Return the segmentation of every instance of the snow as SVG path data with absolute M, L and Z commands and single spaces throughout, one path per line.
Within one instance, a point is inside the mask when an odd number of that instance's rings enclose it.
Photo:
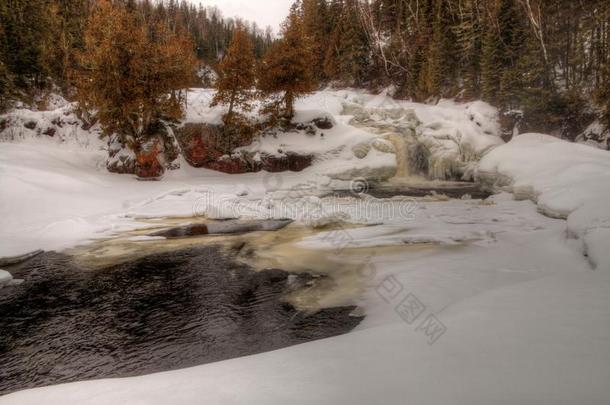
M 591 272 L 585 259 L 564 237 L 565 221 L 541 216 L 530 201 L 514 201 L 504 195 L 485 205 L 469 200 L 427 204 L 415 215 L 423 222 L 436 220 L 459 233 L 470 223 L 493 232 L 498 221 L 502 222 L 502 231 L 484 241 L 460 246 L 413 247 L 373 256 L 366 291 L 361 303 L 368 317 L 354 332 L 342 336 L 252 356 L 181 370 L 133 378 L 85 382 L 25 391 L 0 398 L 0 404 L 37 404 L 43 399 L 48 404 L 78 403 L 85 404 L 143 403 L 150 404 L 181 403 L 252 403 L 281 404 L 294 400 L 305 402 L 365 404 L 381 400 L 385 403 L 404 403 L 405 398 L 416 404 L 461 403 L 542 403 L 546 401 L 589 404 L 606 403 L 610 397 L 607 387 L 610 359 L 610 273 Z M 394 309 L 410 292 L 426 307 L 418 320 L 408 325 Z M 433 345 L 418 326 L 433 313 L 447 330 Z M 390 279 L 402 286 L 402 293 L 393 298 L 383 286 Z M 397 219 L 387 226 L 402 222 L 404 235 L 412 221 Z M 368 228 L 372 239 L 378 234 L 375 228 Z M 350 260 L 340 254 L 336 260 Z
M 413 152 L 411 160 L 423 162 L 429 178 L 442 180 L 456 178 L 471 179 L 478 160 L 491 149 L 504 143 L 500 137 L 497 109 L 481 101 L 459 104 L 449 100 L 440 100 L 438 104 L 432 105 L 393 100 L 384 93 L 374 96 L 364 93 L 352 92 L 345 96 L 345 113 L 354 114 L 350 122 L 358 126 L 386 135 L 399 135 L 403 137 Z
M 261 151 L 291 150 L 316 154 L 314 165 L 300 173 L 226 175 L 181 164 L 181 169 L 169 172 L 160 182 L 137 182 L 134 177 L 107 173 L 103 167 L 107 154 L 93 140 L 89 143 L 64 135 L 47 139 L 33 130 L 0 145 L 0 212 L 4 225 L 0 230 L 0 256 L 13 256 L 37 249 L 63 249 L 133 229 L 159 226 L 143 219 L 205 215 L 209 218 L 290 218 L 321 230 L 297 243 L 298 248 L 330 253 L 338 264 L 352 264 L 362 275 L 361 295 L 351 298 L 367 315 L 362 324 L 350 334 L 275 351 L 187 369 L 131 378 L 85 382 L 24 391 L 0 398 L 0 404 L 95 404 L 140 403 L 153 404 L 242 403 L 284 404 L 289 401 L 366 404 L 371 402 L 431 404 L 448 403 L 566 403 L 595 404 L 610 403 L 610 245 L 610 156 L 608 152 L 538 134 L 521 135 L 505 145 L 499 140 L 495 109 L 483 103 L 458 104 L 444 99 L 436 106 L 391 100 L 385 93 L 376 96 L 353 90 L 317 92 L 297 104 L 297 118 L 306 122 L 326 111 L 336 124 L 320 141 L 299 132 L 267 137 L 251 147 Z M 374 181 L 396 171 L 396 156 L 373 147 L 388 132 L 408 134 L 412 142 L 431 146 L 430 162 L 440 162 L 431 173 L 440 178 L 455 168 L 463 175 L 476 174 L 477 180 L 502 192 L 487 201 L 394 198 L 380 201 L 364 195 L 345 198 L 323 197 L 330 188 L 360 177 Z M 200 123 L 217 121 L 224 110 L 205 106 L 212 93 L 192 90 L 187 120 Z M 20 125 L 31 117 L 46 120 L 59 113 L 11 112 Z M 416 319 L 409 318 L 402 303 L 414 297 L 424 309 Z M 371 146 L 362 160 L 353 154 L 353 147 L 363 143 Z M 425 328 L 427 320 L 437 320 L 441 335 Z M 328 225 L 346 225 L 340 232 L 325 230 Z M 145 243 L 156 238 L 135 237 L 131 240 Z
M 492 187 L 508 190 L 523 198 L 531 199 L 537 203 L 540 211 L 548 216 L 568 219 L 568 233 L 582 241 L 584 250 L 594 265 L 605 270 L 610 269 L 610 227 L 610 156 L 609 152 L 583 145 L 570 143 L 547 135 L 539 134 L 524 134 L 514 138 L 511 142 L 492 151 L 483 158 L 479 164 L 477 178 L 482 182 Z
M 12 275 L 7 271 L 3 270 L 0 269 L 0 288 L 1 288 L 11 283 L 13 279 Z
M 0 142 L 19 142 L 27 140 L 44 138 L 53 142 L 67 144 L 73 147 L 89 149 L 100 149 L 104 144 L 99 138 L 101 130 L 98 124 L 87 130 L 83 128 L 83 121 L 77 117 L 75 110 L 76 104 L 66 102 L 61 96 L 51 95 L 51 106 L 56 108 L 46 111 L 34 111 L 26 108 L 14 109 L 7 113 L 0 116 Z

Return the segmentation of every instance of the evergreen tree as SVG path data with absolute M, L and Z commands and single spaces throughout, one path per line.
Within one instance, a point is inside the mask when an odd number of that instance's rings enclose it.
M 48 68 L 45 64 L 45 49 L 44 44 L 48 43 L 49 31 L 48 10 L 49 2 L 45 0 L 14 0 L 0 4 L 0 23 L 3 33 L 0 39 L 2 52 L 1 57 L 7 69 L 15 76 L 15 84 L 24 90 L 42 84 L 48 72 Z
M 459 60 L 459 77 L 461 78 L 464 95 L 467 99 L 472 99 L 476 98 L 480 95 L 481 67 L 480 69 L 481 59 L 482 42 L 481 11 L 480 0 L 465 0 L 461 8 L 458 9 L 457 16 L 457 21 L 452 28 L 455 36 L 456 46 L 458 50 Z
M 46 50 L 45 61 L 51 75 L 62 88 L 66 94 L 73 83 L 73 74 L 77 67 L 76 60 L 76 53 L 84 47 L 83 38 L 89 8 L 87 0 L 56 0 L 49 5 L 49 24 L 50 35 L 44 45 Z
M 346 0 L 343 4 L 340 16 L 338 18 L 338 23 L 334 25 L 334 29 L 331 34 L 329 48 L 326 55 L 325 69 L 326 73 L 331 79 L 339 81 L 347 85 L 356 86 L 364 84 L 371 67 L 370 48 L 368 38 L 362 24 L 360 17 L 357 0 Z
M 162 120 L 179 120 L 183 114 L 182 106 L 184 99 L 181 89 L 188 85 L 194 72 L 195 62 L 190 41 L 186 36 L 173 33 L 165 21 L 159 21 L 149 26 L 144 25 L 126 6 L 114 5 L 107 1 L 101 1 L 91 16 L 85 34 L 85 50 L 79 57 L 82 68 L 78 82 L 78 97 L 82 108 L 95 112 L 106 134 L 118 134 L 124 142 L 137 151 L 143 142 L 158 132 Z
M 420 98 L 424 99 L 430 96 L 441 96 L 444 90 L 448 89 L 451 85 L 453 76 L 452 72 L 457 67 L 452 59 L 453 55 L 453 51 L 452 47 L 455 42 L 450 29 L 451 24 L 448 7 L 446 0 L 434 0 L 433 8 L 434 12 L 431 25 L 432 37 L 428 47 L 426 58 L 425 68 L 420 77 Z
M 327 5 L 325 0 L 303 0 L 302 5 L 303 27 L 305 35 L 307 36 L 312 47 L 312 51 L 314 59 L 314 73 L 318 81 L 324 80 L 324 62 L 326 55 L 326 48 L 328 45 L 327 39 L 329 35 L 330 26 Z
M 294 103 L 297 98 L 314 91 L 317 86 L 312 68 L 314 57 L 308 39 L 304 34 L 302 22 L 297 12 L 293 10 L 283 25 L 281 40 L 277 41 L 267 52 L 260 66 L 258 85 L 262 93 L 267 96 L 281 94 L 279 103 L 272 103 L 267 111 L 274 112 L 275 117 L 289 121 L 294 115 Z
M 251 102 L 254 96 L 251 90 L 255 84 L 255 71 L 254 73 L 255 59 L 251 41 L 248 34 L 240 23 L 234 32 L 232 41 L 224 58 L 218 67 L 220 78 L 216 83 L 216 94 L 211 105 L 221 104 L 225 104 L 229 105 L 229 109 L 225 119 L 225 124 L 230 124 L 232 121 L 234 109 L 236 107 L 246 110 L 251 110 Z
M 610 57 L 606 59 L 604 74 L 601 84 L 596 92 L 596 96 L 599 103 L 602 107 L 601 122 L 606 125 L 606 130 L 610 132 Z M 610 144 L 607 146 L 610 147 Z
M 510 108 L 518 106 L 518 94 L 522 86 L 522 78 L 517 66 L 524 53 L 524 44 L 526 44 L 525 23 L 525 16 L 521 14 L 514 0 L 501 0 L 498 14 L 498 21 L 500 33 L 500 50 L 502 71 L 500 77 L 500 86 L 498 96 L 499 103 Z
M 486 22 L 482 40 L 481 71 L 481 92 L 483 99 L 492 103 L 496 101 L 499 92 L 500 84 L 499 80 L 502 70 L 502 60 L 500 56 L 502 45 L 498 27 L 494 18 L 488 18 Z
M 10 73 L 2 61 L 0 59 L 0 113 L 5 111 L 9 107 L 11 99 L 13 98 L 14 94 L 13 78 L 12 78 Z

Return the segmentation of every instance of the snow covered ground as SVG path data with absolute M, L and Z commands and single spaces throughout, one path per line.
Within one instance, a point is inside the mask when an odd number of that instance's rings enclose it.
M 499 189 L 505 189 L 515 194 L 519 198 L 531 199 L 537 203 L 540 211 L 547 216 L 568 219 L 568 236 L 579 239 L 592 264 L 606 270 L 610 270 L 610 199 L 610 152 L 583 145 L 569 143 L 547 135 L 539 134 L 524 134 L 517 137 L 507 144 L 494 150 L 484 157 L 478 167 L 478 180 Z
M 411 246 L 392 253 L 380 252 L 369 257 L 367 292 L 360 303 L 366 310 L 367 318 L 355 331 L 347 335 L 253 356 L 172 372 L 134 378 L 79 383 L 22 392 L 0 398 L 1 404 L 37 404 L 44 399 L 47 404 L 81 403 L 86 404 L 143 403 L 149 404 L 242 403 L 280 404 L 287 403 L 367 404 L 372 402 L 429 404 L 448 403 L 566 403 L 603 404 L 610 398 L 607 382 L 610 374 L 610 274 L 606 271 L 592 271 L 577 247 L 565 238 L 565 221 L 541 216 L 530 201 L 514 201 L 507 195 L 496 196 L 494 205 L 484 205 L 474 201 L 430 202 L 421 206 L 414 219 L 397 220 L 378 227 L 347 231 L 353 244 L 389 237 L 382 244 L 395 244 L 398 233 L 404 237 L 437 229 L 456 235 L 468 235 L 471 242 L 464 245 L 446 244 L 425 247 Z M 302 242 L 328 249 L 329 239 L 327 235 Z M 344 240 L 331 234 L 330 240 Z
M 493 109 L 478 104 L 458 105 L 448 102 L 436 107 L 393 101 L 385 95 L 375 96 L 353 91 L 319 92 L 299 103 L 299 116 L 308 118 L 312 111 L 326 110 L 338 124 L 337 135 L 360 141 L 381 136 L 349 125 L 355 116 L 340 115 L 346 104 L 359 114 L 364 110 L 376 126 L 394 129 L 411 120 L 411 110 L 419 122 L 415 135 L 427 139 L 434 155 L 458 159 L 460 168 L 473 165 L 480 182 L 515 194 L 502 193 L 485 202 L 469 200 L 431 201 L 319 198 L 336 181 L 326 174 L 333 160 L 321 160 L 301 173 L 227 175 L 187 167 L 168 173 L 162 182 L 138 182 L 130 176 L 112 175 L 103 170 L 105 151 L 71 142 L 27 137 L 19 142 L 0 143 L 0 213 L 4 225 L 0 230 L 0 256 L 21 254 L 36 249 L 61 249 L 144 225 L 138 218 L 207 214 L 213 217 L 290 217 L 314 223 L 340 205 L 344 221 L 371 225 L 318 234 L 298 242 L 304 248 L 336 251 L 336 261 L 354 260 L 355 269 L 364 264 L 365 292 L 358 302 L 368 316 L 355 331 L 347 335 L 267 353 L 188 369 L 134 378 L 77 383 L 22 392 L 0 398 L 0 404 L 110 404 L 283 403 L 290 402 L 342 404 L 371 402 L 428 404 L 551 403 L 609 404 L 610 400 L 610 222 L 610 154 L 604 151 L 559 141 L 540 135 L 524 135 L 505 145 L 497 140 Z M 286 138 L 255 146 L 261 148 L 283 147 L 293 139 L 292 148 L 304 146 L 301 139 Z M 339 150 L 337 164 L 347 164 L 354 156 Z M 388 165 L 387 153 L 370 164 Z M 199 107 L 200 118 L 207 120 L 209 111 Z M 189 110 L 190 120 L 199 113 Z

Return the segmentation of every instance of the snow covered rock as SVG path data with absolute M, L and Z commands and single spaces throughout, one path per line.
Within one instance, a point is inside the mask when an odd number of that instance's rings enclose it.
M 345 104 L 344 114 L 351 116 L 350 124 L 375 131 L 381 135 L 389 133 L 403 137 L 407 147 L 409 166 L 432 179 L 471 179 L 477 163 L 483 155 L 496 146 L 503 144 L 500 134 L 497 109 L 481 101 L 463 104 L 459 104 L 449 100 L 442 100 L 436 105 L 429 105 L 393 100 L 381 95 L 375 97 L 362 95 L 360 100 Z M 388 152 L 390 149 L 381 149 Z
M 112 173 L 123 174 L 135 174 L 136 168 L 136 154 L 130 149 L 121 144 L 117 136 L 112 136 L 108 143 L 108 158 L 106 162 L 107 170 Z
M 349 214 L 342 212 L 334 212 L 318 217 L 307 218 L 305 222 L 309 226 L 316 229 L 324 228 L 342 224 L 350 220 Z
M 397 152 L 395 147 L 394 146 L 390 141 L 383 139 L 375 139 L 371 144 L 372 147 L 378 151 L 382 152 L 383 153 L 394 154 Z
M 364 159 L 368 154 L 371 150 L 371 144 L 367 141 L 368 142 L 363 142 L 358 144 L 353 147 L 352 146 L 352 151 L 357 158 L 360 159 Z
M 610 269 L 610 170 L 610 152 L 561 140 L 549 135 L 531 133 L 517 136 L 510 142 L 493 150 L 482 159 L 476 172 L 476 180 L 487 188 L 512 192 L 519 199 L 530 199 L 537 203 L 540 211 L 547 216 L 568 220 L 568 235 L 582 240 L 583 250 L 593 265 L 606 270 Z
M 26 108 L 16 108 L 0 116 L 0 141 L 7 142 L 17 142 L 39 138 L 58 143 L 64 143 L 84 148 L 101 149 L 106 145 L 100 140 L 101 130 L 99 124 L 85 122 L 76 114 L 76 103 L 68 103 L 59 96 L 53 97 L 49 105 L 52 110 L 44 111 L 38 111 Z
M 588 127 L 581 134 L 576 137 L 576 142 L 585 144 L 605 150 L 610 150 L 610 129 L 605 129 L 599 121 L 595 121 Z
M 0 270 L 0 288 L 1 288 L 10 284 L 13 280 L 13 279 L 12 275 L 8 272 L 4 270 Z

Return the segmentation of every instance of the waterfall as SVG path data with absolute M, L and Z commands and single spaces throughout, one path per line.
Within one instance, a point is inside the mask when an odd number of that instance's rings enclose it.
M 411 174 L 410 169 L 408 145 L 403 135 L 397 134 L 390 134 L 386 136 L 389 141 L 394 145 L 396 152 L 397 169 L 396 178 L 408 178 Z

